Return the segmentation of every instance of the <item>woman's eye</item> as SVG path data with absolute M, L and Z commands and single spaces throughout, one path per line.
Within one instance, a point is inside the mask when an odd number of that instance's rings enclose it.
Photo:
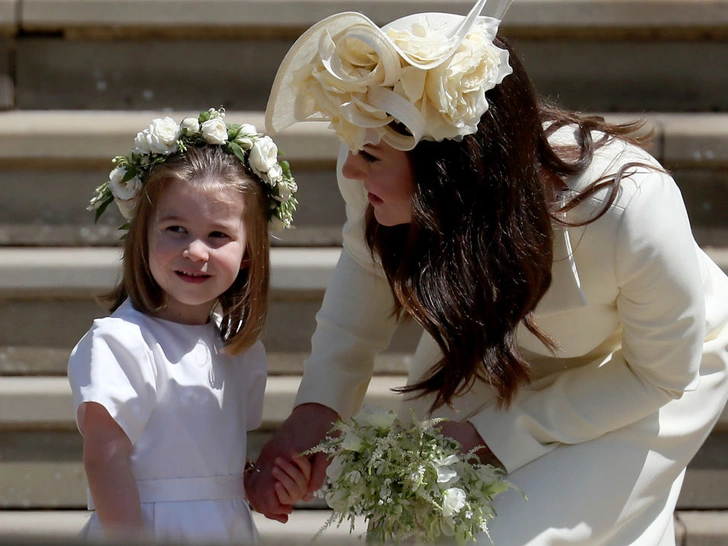
M 364 160 L 369 163 L 372 163 L 378 161 L 378 158 L 374 157 L 374 156 L 367 152 L 362 150 L 359 153 Z

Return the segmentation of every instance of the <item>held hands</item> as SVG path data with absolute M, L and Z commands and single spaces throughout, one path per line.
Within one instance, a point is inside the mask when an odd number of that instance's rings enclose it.
M 305 501 L 311 499 L 314 492 L 322 486 L 328 461 L 325 454 L 317 454 L 307 460 L 310 467 L 307 480 L 306 463 L 296 462 L 296 455 L 316 445 L 326 436 L 332 425 L 339 417 L 335 411 L 323 405 L 310 403 L 297 406 L 268 442 L 263 447 L 256 463 L 257 472 L 247 472 L 244 477 L 248 499 L 253 509 L 270 519 L 285 523 L 292 512 L 292 503 L 304 488 L 300 485 L 305 481 L 309 482 L 302 497 Z M 288 478 L 281 479 L 273 472 L 277 460 L 290 462 L 290 466 L 285 467 L 278 465 L 279 471 Z

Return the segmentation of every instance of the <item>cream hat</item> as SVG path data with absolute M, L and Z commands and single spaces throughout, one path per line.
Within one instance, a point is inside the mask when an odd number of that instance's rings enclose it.
M 442 13 L 423 13 L 406 16 L 380 28 L 360 12 L 344 12 L 330 16 L 315 24 L 294 43 L 281 64 L 273 84 L 266 111 L 266 129 L 272 135 L 299 121 L 328 121 L 341 141 L 352 151 L 360 150 L 366 143 L 382 140 L 401 150 L 410 150 L 421 140 L 459 139 L 476 131 L 479 119 L 489 106 L 484 93 L 501 82 L 512 70 L 508 62 L 508 52 L 493 45 L 500 20 L 510 4 L 510 0 L 491 0 L 487 11 L 494 16 L 481 16 L 487 0 L 478 0 L 467 16 Z

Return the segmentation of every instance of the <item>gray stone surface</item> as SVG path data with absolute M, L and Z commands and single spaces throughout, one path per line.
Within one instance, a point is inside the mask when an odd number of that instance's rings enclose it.
M 724 511 L 681 511 L 676 514 L 681 523 L 684 528 L 684 541 L 680 546 L 725 546 L 728 542 L 728 514 Z
M 239 110 L 264 110 L 276 69 L 293 40 L 276 39 L 200 40 L 168 40 L 148 38 L 135 40 L 102 40 L 23 37 L 17 41 L 17 65 L 16 102 L 20 109 L 144 110 L 157 109 L 196 109 L 212 104 Z M 668 111 L 728 111 L 727 82 L 728 47 L 720 40 L 669 41 L 655 42 L 622 39 L 600 40 L 576 37 L 571 39 L 549 40 L 521 38 L 513 41 L 538 91 L 568 107 L 581 110 L 613 112 Z
M 24 28 L 28 30 L 60 30 L 69 28 L 96 26 L 145 27 L 150 26 L 167 28 L 199 26 L 218 29 L 228 27 L 278 28 L 283 27 L 304 28 L 332 13 L 349 10 L 360 10 L 380 24 L 414 12 L 429 11 L 447 11 L 465 14 L 473 4 L 471 0 L 239 0 L 207 0 L 202 4 L 193 0 L 158 0 L 151 2 L 140 0 L 107 1 L 91 0 L 24 0 L 21 19 Z M 504 24 L 510 27 L 529 29 L 541 27 L 552 29 L 588 28 L 592 29 L 611 28 L 632 29 L 687 28 L 720 29 L 728 23 L 728 10 L 723 2 L 696 2 L 688 0 L 655 0 L 624 3 L 606 0 L 573 0 L 567 1 L 515 0 L 504 20 Z
M 12 36 L 17 32 L 18 26 L 18 19 L 17 15 L 19 0 L 0 0 L 0 36 Z

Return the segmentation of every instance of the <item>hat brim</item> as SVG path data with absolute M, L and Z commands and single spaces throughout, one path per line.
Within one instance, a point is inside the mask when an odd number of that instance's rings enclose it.
M 269 134 L 274 135 L 293 124 L 306 119 L 297 119 L 295 104 L 298 91 L 293 84 L 295 70 L 310 63 L 318 51 L 318 46 L 322 33 L 326 31 L 333 36 L 354 25 L 361 24 L 378 28 L 369 18 L 358 12 L 343 12 L 328 17 L 315 24 L 300 36 L 287 53 L 279 67 L 268 100 L 265 117 L 266 130 Z

